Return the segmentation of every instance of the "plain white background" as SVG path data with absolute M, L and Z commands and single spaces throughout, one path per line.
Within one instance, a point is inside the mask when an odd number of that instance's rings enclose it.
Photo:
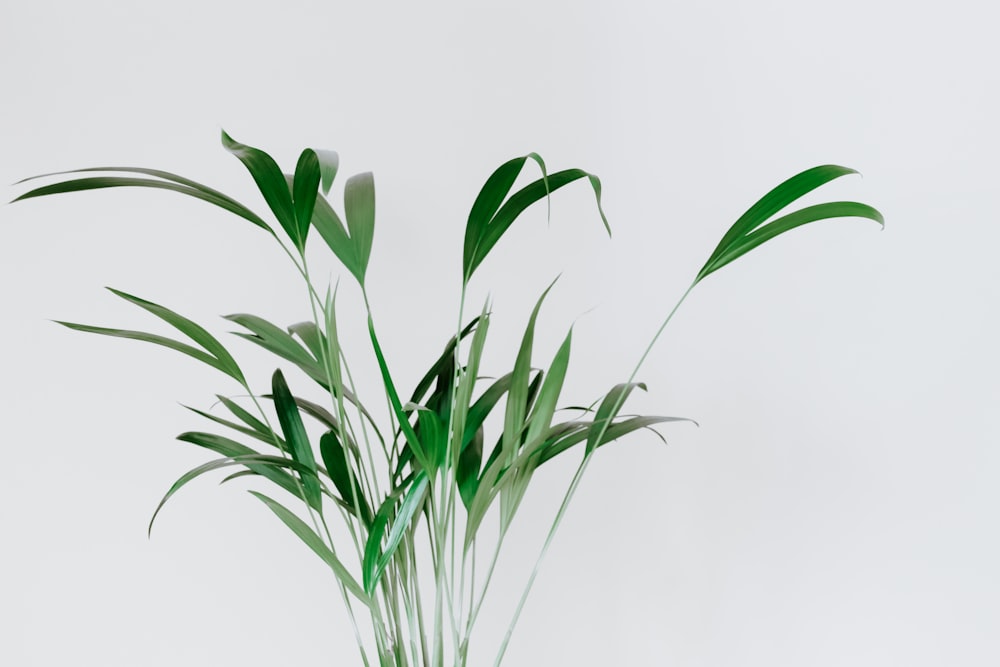
M 533 299 L 558 272 L 564 273 L 541 318 L 536 365 L 547 363 L 569 325 L 576 322 L 569 402 L 588 402 L 626 376 L 657 325 L 736 216 L 778 181 L 815 164 L 842 163 L 864 173 L 832 184 L 811 201 L 854 198 L 880 207 L 888 226 L 847 219 L 793 231 L 710 278 L 694 291 L 640 375 L 651 388 L 634 409 L 699 420 L 665 429 L 669 446 L 644 433 L 602 450 L 588 472 L 517 629 L 505 664 L 725 666 L 983 666 L 1000 664 L 1000 518 L 998 248 L 997 153 L 1000 148 L 997 14 L 991 3 L 874 1 L 385 3 L 34 1 L 0 9 L 0 179 L 7 183 L 45 171 L 112 164 L 160 167 L 200 180 L 264 209 L 244 169 L 218 145 L 218 129 L 272 152 L 288 170 L 304 145 L 339 150 L 344 174 L 374 170 L 380 199 L 370 289 L 386 350 L 403 386 L 411 386 L 454 327 L 463 223 L 479 185 L 507 158 L 538 150 L 554 169 L 578 166 L 601 175 L 614 238 L 608 241 L 583 183 L 557 193 L 548 226 L 542 206 L 522 219 L 473 282 L 471 309 L 493 294 L 492 373 L 505 373 Z M 204 479 L 167 505 L 150 542 L 145 523 L 168 484 L 209 455 L 172 437 L 208 425 L 176 403 L 205 407 L 237 387 L 164 349 L 68 332 L 49 319 L 161 330 L 150 317 L 100 289 L 107 284 L 181 310 L 221 335 L 234 328 L 216 316 L 246 310 L 286 325 L 309 317 L 304 295 L 282 254 L 249 224 L 206 205 L 163 192 L 117 190 L 33 201 L 0 208 L 0 411 L 4 423 L 0 503 L 0 662 L 21 666 L 354 664 L 357 658 L 335 591 L 320 563 L 245 492 Z M 574 462 L 539 473 L 484 614 L 473 664 L 488 665 Z M 316 246 L 317 273 L 343 277 L 341 318 L 365 388 L 376 389 L 355 288 Z M 227 337 L 258 386 L 266 387 L 271 362 L 248 345 Z

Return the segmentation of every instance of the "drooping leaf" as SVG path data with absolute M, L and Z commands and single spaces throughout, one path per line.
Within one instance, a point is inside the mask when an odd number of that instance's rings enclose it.
M 229 375 L 228 371 L 220 361 L 211 355 L 190 345 L 159 335 L 136 331 L 99 327 L 61 321 L 56 321 L 56 323 L 71 329 L 78 331 L 147 342 L 169 348 L 187 355 Z
M 227 457 L 234 458 L 259 455 L 257 451 L 243 444 L 226 437 L 204 432 L 186 432 L 177 436 L 177 440 L 194 444 Z M 246 465 L 248 469 L 272 482 L 295 497 L 301 499 L 299 486 L 291 475 L 281 467 L 263 464 L 258 464 L 241 460 Z M 310 506 L 318 510 L 318 506 Z
M 250 493 L 260 500 L 315 553 L 330 567 L 336 577 L 345 587 L 349 591 L 367 606 L 371 606 L 371 600 L 347 569 L 334 553 L 310 527 L 296 515 L 279 503 L 264 495 L 250 490 Z
M 175 328 L 199 345 L 219 361 L 225 372 L 242 384 L 246 384 L 243 374 L 235 360 L 220 342 L 201 326 L 194 322 L 160 305 L 109 287 L 107 289 L 116 295 L 150 312 Z
M 659 423 L 686 421 L 694 424 L 693 420 L 687 418 L 642 416 L 628 418 L 613 424 L 606 429 L 596 447 L 600 447 L 638 429 L 647 428 Z M 538 454 L 538 464 L 548 461 L 576 444 L 586 441 L 594 427 L 592 421 L 587 427 L 573 432 L 548 443 Z
M 32 180 L 77 173 L 109 172 L 138 173 L 164 180 L 145 179 L 132 177 L 111 176 L 89 177 L 69 180 L 36 188 L 18 197 L 13 202 L 41 196 L 114 187 L 142 187 L 172 191 L 208 202 L 244 218 L 274 236 L 272 228 L 255 213 L 237 201 L 218 191 L 191 180 L 165 171 L 131 167 L 96 167 L 44 174 L 19 181 L 16 185 Z
M 150 533 L 158 513 L 169 499 L 189 482 L 204 474 L 221 468 L 239 465 L 245 466 L 257 472 L 265 470 L 269 467 L 302 469 L 300 465 L 293 461 L 281 457 L 254 453 L 235 455 L 228 455 L 224 458 L 211 461 L 196 467 L 178 478 L 161 500 L 154 512 L 149 524 L 148 531 Z M 193 438 L 190 442 L 196 442 Z M 187 436 L 192 434 L 183 434 Z
M 490 222 L 508 195 L 529 156 L 521 156 L 507 161 L 495 170 L 483 185 L 470 211 L 465 232 L 463 260 L 463 275 L 467 281 L 471 275 L 471 268 L 477 247 L 486 227 Z M 544 163 L 536 153 L 531 154 L 541 168 L 544 180 L 547 181 L 547 175 Z
M 529 206 L 558 189 L 581 178 L 587 178 L 595 194 L 599 213 L 609 234 L 610 228 L 601 204 L 601 184 L 598 177 L 578 169 L 568 169 L 548 175 L 531 183 L 512 195 L 496 212 L 486 224 L 471 217 L 466 234 L 466 242 L 463 265 L 463 279 L 467 283 L 473 273 L 512 224 Z M 501 167 L 503 180 L 498 179 L 497 185 L 505 185 L 512 169 L 507 164 Z M 495 190 L 488 199 L 490 206 L 495 200 Z M 484 202 L 483 210 L 489 210 Z

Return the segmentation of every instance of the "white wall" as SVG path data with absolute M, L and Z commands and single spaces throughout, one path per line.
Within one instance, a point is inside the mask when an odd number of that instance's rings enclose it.
M 374 170 L 380 199 L 371 291 L 388 353 L 405 385 L 413 382 L 454 326 L 463 222 L 479 186 L 495 165 L 515 155 L 538 150 L 554 169 L 577 166 L 600 174 L 615 238 L 604 237 L 590 191 L 580 183 L 555 196 L 549 228 L 542 209 L 526 215 L 473 282 L 471 308 L 494 295 L 494 373 L 505 372 L 533 299 L 556 273 L 565 272 L 543 316 L 537 364 L 546 363 L 574 320 L 573 402 L 589 401 L 626 376 L 651 334 L 736 215 L 781 179 L 815 164 L 840 163 L 865 173 L 830 185 L 818 198 L 870 201 L 886 214 L 887 226 L 847 219 L 792 232 L 705 281 L 694 291 L 640 375 L 651 387 L 635 409 L 691 417 L 702 425 L 666 428 L 668 448 L 646 433 L 602 451 L 591 467 L 518 627 L 505 665 L 996 666 L 1000 649 L 998 390 L 997 152 L 1000 148 L 997 13 L 988 2 L 565 2 L 450 3 L 230 2 L 117 3 L 37 0 L 0 9 L 0 61 L 3 73 L 0 179 L 8 183 L 40 172 L 105 164 L 161 167 L 201 180 L 263 208 L 241 166 L 218 145 L 218 129 L 270 151 L 289 168 L 303 145 L 338 149 L 345 174 Z M 10 666 L 354 664 L 357 660 L 333 587 L 320 564 L 244 492 L 203 481 L 176 497 L 147 541 L 145 523 L 162 493 L 179 474 L 209 457 L 172 437 L 203 424 L 176 403 L 205 407 L 235 386 L 164 350 L 69 332 L 48 319 L 143 328 L 152 320 L 99 288 L 106 284 L 170 305 L 225 333 L 219 314 L 248 310 L 285 324 L 309 317 L 303 294 L 282 256 L 250 224 L 167 193 L 118 190 L 33 201 L 0 208 L 1 411 L 6 455 L 0 478 L 0 652 Z M 486 665 L 573 466 L 568 461 L 540 476 L 483 621 L 477 665 Z M 344 273 L 342 316 L 366 386 L 375 389 L 354 288 Z M 232 339 L 262 388 L 271 369 L 265 357 Z

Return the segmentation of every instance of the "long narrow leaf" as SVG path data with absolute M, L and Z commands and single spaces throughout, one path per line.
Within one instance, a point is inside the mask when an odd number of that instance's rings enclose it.
M 310 503 L 320 503 L 320 492 L 315 458 L 304 427 L 295 401 L 280 370 L 275 371 L 272 377 L 272 388 L 276 410 L 285 439 L 290 445 L 291 454 L 294 460 L 303 465 L 307 471 L 300 476 L 306 496 Z
M 161 500 L 154 512 L 149 524 L 148 531 L 151 535 L 152 526 L 159 512 L 168 500 L 178 491 L 191 481 L 204 474 L 221 468 L 239 465 L 250 467 L 252 465 L 258 470 L 271 466 L 301 468 L 298 464 L 293 461 L 276 456 L 264 455 L 254 453 L 229 456 L 225 458 L 214 460 L 196 467 L 178 478 Z
M 371 599 L 353 577 L 347 569 L 334 553 L 313 530 L 295 514 L 274 500 L 260 493 L 249 491 L 260 500 L 315 553 L 330 567 L 336 577 L 344 586 L 348 590 L 367 606 L 371 606 Z
M 603 399 L 596 413 L 594 421 L 595 427 L 591 429 L 587 439 L 586 451 L 588 455 L 597 448 L 601 429 L 605 423 L 609 425 L 618 415 L 632 391 L 637 387 L 646 392 L 646 385 L 642 383 L 623 383 L 614 386 Z
M 148 311 L 171 325 L 203 348 L 220 362 L 227 373 L 242 384 L 246 384 L 243 374 L 235 360 L 222 344 L 206 330 L 195 322 L 172 311 L 160 305 L 109 287 L 107 289 L 116 295 Z
M 781 217 L 732 242 L 722 253 L 704 267 L 696 279 L 700 280 L 757 247 L 777 236 L 796 227 L 812 222 L 843 217 L 856 217 L 869 219 L 884 225 L 884 219 L 876 209 L 864 204 L 853 202 L 831 202 L 808 207 Z
M 56 323 L 71 329 L 84 332 L 148 342 L 178 351 L 202 362 L 228 375 L 229 371 L 219 360 L 209 354 L 190 345 L 159 335 L 136 331 L 99 327 L 66 322 L 57 320 Z
M 18 184 L 34 179 L 75 173 L 96 172 L 110 172 L 139 173 L 167 180 L 156 180 L 131 177 L 111 176 L 89 177 L 69 180 L 36 188 L 14 199 L 14 202 L 41 196 L 116 187 L 141 187 L 166 190 L 175 192 L 208 202 L 244 218 L 274 236 L 273 230 L 267 223 L 251 210 L 237 201 L 217 191 L 185 178 L 159 170 L 125 167 L 89 168 L 46 174 L 22 180 Z
M 598 209 L 605 227 L 610 235 L 610 227 L 601 204 L 601 184 L 598 177 L 578 169 L 568 169 L 549 175 L 547 181 L 540 179 L 526 186 L 513 195 L 498 211 L 476 240 L 471 258 L 464 270 L 464 274 L 466 282 L 511 225 L 529 206 L 558 189 L 581 178 L 588 178 L 596 197 Z
M 375 565 L 374 571 L 365 573 L 365 589 L 370 595 L 374 590 L 380 578 L 396 551 L 405 533 L 408 529 L 412 518 L 423 502 L 429 483 L 427 475 L 420 473 L 408 491 L 394 519 L 384 548 Z

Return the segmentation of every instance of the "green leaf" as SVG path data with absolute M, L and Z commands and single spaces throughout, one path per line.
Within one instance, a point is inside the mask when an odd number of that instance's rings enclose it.
M 697 277 L 698 281 L 771 239 L 791 229 L 811 222 L 842 217 L 857 217 L 870 219 L 884 225 L 884 219 L 876 209 L 864 204 L 853 202 L 832 202 L 808 207 L 781 217 L 732 242 L 721 254 L 703 268 Z
M 456 471 L 456 480 L 463 503 L 467 510 L 470 509 L 478 487 L 478 481 L 482 459 L 484 434 L 482 426 L 476 429 L 467 446 L 462 449 Z
M 259 317 L 248 314 L 241 313 L 225 316 L 225 319 L 236 323 L 251 331 L 253 335 L 239 333 L 235 334 L 253 342 L 282 358 L 294 363 L 311 378 L 324 388 L 328 389 L 326 374 L 316 359 L 286 331 Z
M 316 201 L 312 219 L 312 224 L 334 254 L 355 278 L 363 285 L 364 271 L 360 260 L 357 255 L 355 245 L 346 230 L 342 221 L 324 197 L 318 196 Z
M 277 502 L 262 494 L 251 491 L 249 492 L 260 500 L 317 555 L 330 567 L 336 577 L 344 586 L 348 590 L 367 606 L 371 607 L 371 600 L 334 553 L 312 529 L 295 514 Z
M 417 449 L 421 447 L 420 442 L 404 411 L 397 391 L 391 378 L 385 358 L 375 332 L 373 320 L 369 315 L 368 320 L 368 326 L 370 337 L 383 382 L 384 387 L 394 414 L 407 442 L 412 448 Z
M 382 534 L 388 521 L 388 513 L 380 510 L 379 514 L 384 520 L 380 522 L 377 516 L 376 523 L 380 530 L 373 529 L 366 546 L 365 563 L 363 579 L 366 592 L 373 593 L 381 576 L 387 567 L 407 530 L 414 515 L 423 502 L 429 483 L 426 473 L 420 472 L 414 479 L 393 521 L 384 549 L 376 560 L 371 558 L 368 546 L 375 545 L 374 553 L 378 553 Z
M 209 420 L 221 425 L 225 426 L 238 432 L 280 449 L 284 449 L 284 441 L 277 434 L 264 432 L 242 425 L 190 406 L 183 406 L 191 411 Z
M 311 504 L 321 502 L 316 463 L 312 450 L 295 401 L 280 370 L 275 371 L 272 377 L 272 389 L 277 415 L 286 440 L 290 444 L 291 454 L 293 459 L 304 466 L 307 472 L 301 475 L 301 479 L 307 499 Z
M 695 423 L 691 419 L 671 417 L 638 416 L 625 419 L 615 423 L 606 429 L 596 447 L 600 447 L 638 429 L 647 428 L 658 423 L 685 421 Z M 591 422 L 585 424 L 586 428 L 574 431 L 567 435 L 548 442 L 541 448 L 538 458 L 538 465 L 551 459 L 578 443 L 587 440 L 593 429 L 601 429 Z
M 370 526 L 373 518 L 368 502 L 360 488 L 357 471 L 354 466 L 349 464 L 348 455 L 336 433 L 329 431 L 320 438 L 320 449 L 321 457 L 332 481 L 348 508 L 349 512 L 356 515 L 360 512 L 359 518 L 366 524 Z
M 463 259 L 463 274 L 466 280 L 471 276 L 471 268 L 477 247 L 485 229 L 509 193 L 529 156 L 521 156 L 507 161 L 495 170 L 484 184 L 471 209 L 466 226 Z M 537 154 L 532 153 L 542 170 L 543 174 L 547 177 L 544 163 Z
M 339 167 L 339 156 L 337 152 L 329 150 L 312 149 L 319 161 L 321 176 L 321 182 L 323 193 L 328 195 L 331 188 Z
M 154 512 L 149 524 L 148 533 L 151 534 L 152 527 L 159 512 L 168 500 L 187 483 L 208 472 L 222 468 L 238 465 L 243 465 L 257 472 L 266 469 L 270 466 L 299 468 L 299 464 L 281 457 L 253 453 L 229 456 L 200 465 L 181 476 L 171 487 L 161 500 Z M 210 434 L 197 434 L 201 435 L 212 435 Z
M 220 361 L 207 353 L 192 346 L 163 336 L 136 331 L 99 327 L 66 322 L 57 320 L 56 323 L 71 329 L 84 332 L 148 342 L 178 351 L 202 362 L 228 375 L 229 372 Z
M 345 215 L 359 275 L 355 274 L 363 288 L 364 280 L 372 248 L 375 219 L 375 196 L 373 175 L 369 171 L 351 177 L 347 180 L 344 191 Z
M 457 389 L 455 393 L 455 407 L 451 433 L 446 435 L 451 437 L 453 441 L 449 444 L 452 452 L 452 460 L 448 463 L 457 467 L 463 449 L 465 445 L 464 441 L 465 427 L 475 386 L 479 379 L 479 370 L 490 322 L 489 302 L 487 299 L 478 318 L 480 323 L 471 341 L 465 367 L 460 370 Z
M 312 356 L 316 361 L 321 362 L 325 353 L 326 342 L 324 336 L 314 322 L 306 321 L 289 326 L 288 330 L 290 334 L 297 335 L 302 341 Z
M 539 393 L 532 413 L 528 420 L 528 429 L 526 440 L 530 442 L 538 438 L 549 429 L 555 412 L 558 399 L 561 392 L 568 366 L 572 336 L 572 330 L 570 330 L 557 352 L 550 366 Z
M 317 198 L 321 177 L 321 169 L 318 155 L 311 149 L 304 149 L 301 154 L 296 167 L 293 185 L 293 200 L 297 225 L 297 242 L 300 248 L 304 247 L 311 222 Z
M 858 172 L 852 169 L 835 165 L 822 165 L 802 172 L 788 179 L 771 190 L 753 205 L 731 226 L 696 277 L 695 283 L 767 240 L 794 227 L 814 221 L 836 217 L 865 217 L 884 224 L 881 214 L 871 207 L 851 202 L 837 202 L 809 207 L 793 214 L 787 215 L 766 225 L 767 220 L 784 208 L 808 193 L 837 178 Z
M 103 172 L 138 173 L 165 180 L 153 180 L 130 177 L 108 176 L 74 179 L 37 188 L 17 197 L 14 202 L 40 196 L 114 187 L 142 187 L 172 191 L 205 201 L 231 212 L 249 221 L 274 236 L 274 232 L 266 222 L 244 205 L 218 191 L 191 180 L 165 171 L 130 167 L 97 167 L 50 173 L 36 176 L 20 181 L 15 185 L 36 179 L 76 173 Z
M 610 236 L 610 228 L 601 204 L 601 184 L 598 177 L 578 169 L 568 169 L 547 176 L 531 183 L 512 195 L 496 212 L 486 225 L 470 217 L 470 223 L 467 227 L 463 269 L 464 281 L 467 283 L 473 273 L 512 224 L 529 206 L 558 189 L 581 178 L 587 178 L 595 194 L 598 210 Z M 489 199 L 490 205 L 495 200 L 495 196 Z M 483 210 L 488 210 L 484 203 Z
M 108 290 L 120 297 L 152 313 L 178 330 L 203 348 L 220 362 L 224 371 L 243 385 L 247 384 L 243 374 L 235 360 L 220 342 L 202 327 L 194 322 L 162 306 L 115 289 L 109 287 Z
M 260 433 L 266 435 L 273 434 L 273 430 L 234 401 L 222 395 L 216 395 L 217 399 L 235 416 L 251 428 Z
M 259 455 L 257 451 L 247 446 L 228 438 L 214 434 L 201 432 L 186 432 L 177 436 L 177 440 L 190 443 L 210 450 L 227 457 L 234 458 Z M 301 499 L 299 488 L 294 478 L 284 470 L 279 467 L 252 463 L 245 463 L 247 468 L 272 482 L 295 497 Z M 319 509 L 316 505 L 312 509 Z
M 511 461 L 521 441 L 521 435 L 525 426 L 525 419 L 528 408 L 528 392 L 534 332 L 537 317 L 544 299 L 555 284 L 555 279 L 545 290 L 539 298 L 532 311 L 519 349 L 511 379 L 505 414 L 503 437 L 503 452 L 505 460 Z
M 268 205 L 291 240 L 299 247 L 304 239 L 299 238 L 294 205 L 285 178 L 277 164 L 270 155 L 260 150 L 235 141 L 223 130 L 221 134 L 223 146 L 240 160 L 249 171 Z
M 637 387 L 646 392 L 646 385 L 642 383 L 623 383 L 614 386 L 603 399 L 597 411 L 594 421 L 594 427 L 590 429 L 590 433 L 587 440 L 586 451 L 587 456 L 597 448 L 602 428 L 606 428 L 604 424 L 610 427 L 611 423 L 618 415 L 621 409 L 631 393 Z

